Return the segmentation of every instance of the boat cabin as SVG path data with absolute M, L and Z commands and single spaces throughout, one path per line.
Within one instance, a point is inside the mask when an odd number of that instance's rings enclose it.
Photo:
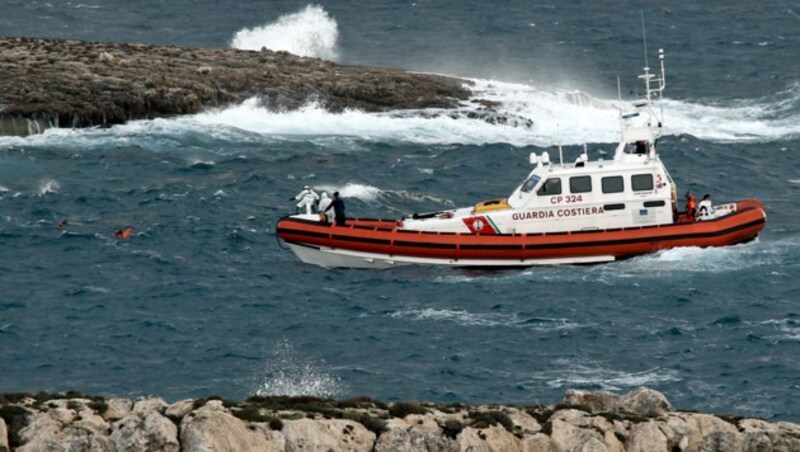
M 646 66 L 643 78 L 647 87 L 646 98 L 633 103 L 634 111 L 620 115 L 620 141 L 611 160 L 589 160 L 586 150 L 572 163 L 552 162 L 548 153 L 530 154 L 530 163 L 536 166 L 508 197 L 479 203 L 472 207 L 428 214 L 403 219 L 401 228 L 411 230 L 489 234 L 543 233 L 599 230 L 671 224 L 676 221 L 677 207 L 676 186 L 658 155 L 656 145 L 662 131 L 662 120 L 651 107 L 651 94 L 660 94 L 664 87 L 663 51 L 659 53 L 662 63 L 660 79 L 655 79 Z M 651 82 L 656 82 L 658 87 L 652 88 Z

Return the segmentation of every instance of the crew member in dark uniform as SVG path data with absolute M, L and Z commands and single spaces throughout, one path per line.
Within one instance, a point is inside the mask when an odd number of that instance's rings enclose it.
M 345 206 L 343 200 L 339 196 L 339 192 L 334 192 L 333 196 L 333 200 L 329 206 L 325 210 L 326 214 L 330 209 L 334 209 L 335 224 L 338 226 L 345 226 Z

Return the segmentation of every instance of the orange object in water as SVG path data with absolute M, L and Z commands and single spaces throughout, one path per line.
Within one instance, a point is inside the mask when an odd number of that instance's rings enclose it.
M 123 230 L 117 229 L 114 233 L 114 237 L 120 238 L 121 239 L 125 239 L 129 238 L 132 233 L 133 228 L 129 227 Z

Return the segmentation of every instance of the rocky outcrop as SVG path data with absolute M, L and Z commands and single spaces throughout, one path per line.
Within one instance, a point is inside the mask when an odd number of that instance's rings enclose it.
M 338 401 L 308 397 L 252 397 L 241 403 L 219 400 L 183 400 L 169 405 L 160 398 L 141 398 L 134 401 L 85 396 L 75 393 L 60 395 L 0 394 L 0 450 L 41 451 L 309 451 L 508 451 L 545 452 L 587 451 L 641 452 L 674 451 L 695 452 L 728 451 L 743 452 L 800 450 L 800 425 L 784 422 L 771 423 L 761 420 L 676 411 L 661 393 L 643 388 L 621 395 L 605 392 L 568 391 L 562 403 L 550 406 L 474 406 L 425 404 L 400 402 L 388 405 L 366 398 Z
M 210 401 L 201 408 L 186 414 L 181 422 L 181 431 L 180 435 L 182 450 L 194 452 L 209 451 L 222 451 L 271 450 L 285 450 L 286 441 L 280 433 L 271 430 L 267 424 L 255 423 L 249 425 L 227 412 L 220 401 Z
M 8 432 L 7 427 L 3 418 L 0 418 L 0 452 L 9 452 Z
M 49 127 L 79 127 L 118 124 L 130 120 L 196 113 L 206 108 L 229 105 L 256 96 L 264 106 L 274 109 L 295 109 L 313 100 L 334 113 L 349 108 L 372 112 L 407 109 L 452 108 L 468 98 L 467 81 L 435 75 L 412 73 L 399 70 L 341 65 L 318 59 L 295 56 L 286 52 L 248 51 L 225 48 L 193 48 L 136 44 L 118 44 L 30 38 L 0 38 L 0 134 L 26 135 L 39 132 Z M 495 114 L 486 114 L 493 121 L 504 121 Z

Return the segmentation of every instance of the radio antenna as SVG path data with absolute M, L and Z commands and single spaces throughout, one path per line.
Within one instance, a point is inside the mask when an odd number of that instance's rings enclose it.
M 644 13 L 642 9 L 640 12 L 641 16 L 642 30 L 643 43 L 644 51 L 644 58 L 645 66 L 648 66 L 648 57 L 647 48 L 646 33 L 645 24 Z

